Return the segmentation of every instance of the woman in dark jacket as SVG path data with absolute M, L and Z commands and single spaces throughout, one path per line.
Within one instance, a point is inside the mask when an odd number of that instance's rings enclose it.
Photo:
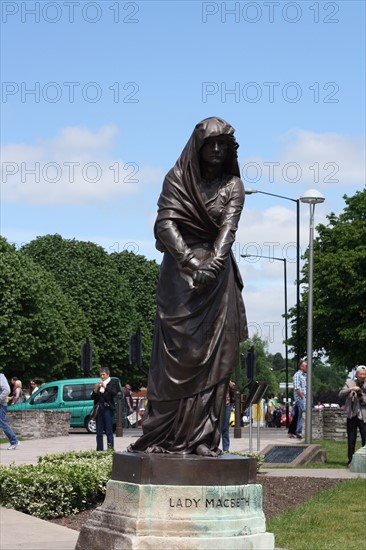
M 108 448 L 114 449 L 113 426 L 114 409 L 115 409 L 114 399 L 117 395 L 118 389 L 113 381 L 111 381 L 109 368 L 102 368 L 100 371 L 100 376 L 101 380 L 95 385 L 91 396 L 95 404 L 98 404 L 98 412 L 96 418 L 96 427 L 97 433 L 96 435 L 97 451 L 104 451 L 103 440 L 103 433 L 106 432 Z
M 158 214 L 155 226 L 156 248 L 164 253 L 157 290 L 157 312 L 148 385 L 148 407 L 143 420 L 143 435 L 130 447 L 128 451 L 161 452 L 218 456 L 221 452 L 219 446 L 224 413 L 226 392 L 232 371 L 239 359 L 239 343 L 247 337 L 246 315 L 241 294 L 243 286 L 238 268 L 231 251 L 244 201 L 244 188 L 240 176 L 236 150 L 238 146 L 234 137 L 234 129 L 224 120 L 215 117 L 206 119 L 199 123 L 175 165 L 166 176 L 158 203 Z

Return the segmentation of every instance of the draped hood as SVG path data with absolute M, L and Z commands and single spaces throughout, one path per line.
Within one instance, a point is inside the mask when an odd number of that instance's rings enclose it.
M 224 167 L 227 176 L 235 176 L 240 178 L 240 172 L 236 152 L 238 145 L 234 136 L 234 128 L 226 121 L 217 117 L 211 117 L 203 120 L 196 125 L 192 134 L 173 168 L 169 171 L 164 180 L 163 187 L 158 203 L 158 220 L 174 219 L 180 227 L 190 233 L 209 240 L 213 239 L 217 231 L 215 223 L 209 216 L 201 194 L 199 188 L 201 180 L 200 163 L 200 151 L 206 139 L 224 135 L 231 141 L 232 147 L 229 148 L 228 157 Z M 162 244 L 157 238 L 156 248 L 161 251 L 165 250 Z M 154 230 L 156 238 L 156 225 Z

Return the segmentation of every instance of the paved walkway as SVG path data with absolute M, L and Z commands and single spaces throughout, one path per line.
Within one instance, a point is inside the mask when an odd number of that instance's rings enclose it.
M 95 435 L 89 434 L 83 429 L 72 429 L 68 436 L 43 439 L 21 441 L 19 447 L 14 451 L 7 451 L 8 444 L 4 444 L 0 445 L 0 464 L 5 465 L 36 464 L 40 456 L 47 454 L 60 453 L 70 451 L 78 451 L 91 450 L 96 448 L 96 444 Z M 241 428 L 241 438 L 235 438 L 231 428 L 230 437 L 230 451 L 235 452 L 257 452 L 261 451 L 270 444 L 285 445 L 300 445 L 305 442 L 294 439 L 289 439 L 285 428 L 278 429 L 260 428 L 259 441 L 257 439 L 257 429 L 253 427 L 252 434 L 252 440 L 251 445 L 249 439 L 248 428 Z M 125 429 L 123 433 L 123 437 L 115 437 L 115 450 L 122 452 L 142 434 L 141 429 Z M 104 442 L 106 445 L 106 438 Z
M 96 442 L 95 435 L 86 433 L 83 429 L 73 429 L 68 436 L 34 440 L 21 441 L 19 447 L 14 451 L 6 451 L 8 444 L 0 445 L 0 464 L 5 465 L 36 464 L 39 457 L 45 454 L 59 453 L 69 451 L 78 451 L 91 450 L 96 448 Z M 232 429 L 230 435 L 230 450 L 233 452 L 249 452 L 250 446 L 253 453 L 262 450 L 269 444 L 293 445 L 300 444 L 300 440 L 288 439 L 286 429 L 270 429 L 264 428 L 260 430 L 259 445 L 257 441 L 257 431 L 255 427 L 252 432 L 252 445 L 250 445 L 248 432 L 248 428 L 242 428 L 242 438 L 234 438 Z M 142 434 L 141 429 L 125 429 L 123 433 L 123 437 L 115 437 L 115 450 L 122 452 Z M 104 442 L 106 445 L 106 438 Z
M 78 536 L 78 532 L 19 512 L 1 507 L 0 514 L 1 533 L 0 538 L 0 550 L 74 550 Z M 69 436 L 45 439 L 21 441 L 19 447 L 14 451 L 7 451 L 7 444 L 0 445 L 0 465 L 36 464 L 39 457 L 45 454 L 60 453 L 70 451 L 78 451 L 95 449 L 95 436 L 81 431 L 74 430 Z M 268 444 L 292 445 L 301 443 L 294 440 L 289 440 L 285 429 L 261 429 L 259 442 L 257 442 L 257 430 L 253 429 L 252 440 L 252 445 L 249 444 L 248 429 L 242 428 L 242 438 L 234 438 L 231 432 L 230 450 L 234 452 L 248 452 L 251 446 L 252 453 L 264 449 Z M 354 474 L 347 469 L 341 470 L 320 469 L 266 468 L 261 468 L 261 475 L 276 476 L 322 477 L 348 479 L 361 477 L 366 478 L 366 474 Z M 129 429 L 124 431 L 124 437 L 115 438 L 115 450 L 120 451 L 126 451 L 128 445 L 136 440 L 142 431 Z

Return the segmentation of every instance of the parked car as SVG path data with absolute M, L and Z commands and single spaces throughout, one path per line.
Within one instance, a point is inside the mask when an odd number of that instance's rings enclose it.
M 90 419 L 90 414 L 94 403 L 91 397 L 92 390 L 95 384 L 101 380 L 99 378 L 87 378 L 60 380 L 46 383 L 31 395 L 25 402 L 7 407 L 9 411 L 46 409 L 51 410 L 64 410 L 70 412 L 70 427 L 85 427 L 89 433 L 96 433 L 96 425 L 95 420 Z M 117 384 L 121 393 L 122 391 L 120 380 L 115 377 L 111 377 Z

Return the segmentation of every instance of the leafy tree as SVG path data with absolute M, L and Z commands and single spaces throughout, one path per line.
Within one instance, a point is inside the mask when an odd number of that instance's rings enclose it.
M 327 216 L 329 224 L 317 226 L 318 235 L 314 243 L 314 304 L 313 308 L 314 320 L 313 344 L 314 350 L 320 356 L 328 356 L 332 368 L 345 376 L 346 372 L 356 364 L 365 362 L 366 350 L 366 188 L 351 197 L 344 196 L 346 207 L 338 217 L 333 213 Z M 306 316 L 308 297 L 307 290 L 302 294 L 301 313 L 301 326 L 306 327 Z M 290 315 L 292 320 L 292 334 L 290 344 L 295 347 L 296 337 L 296 312 L 293 308 Z M 308 282 L 308 261 L 303 268 L 303 282 Z M 306 335 L 303 329 L 302 340 L 303 354 L 306 350 Z
M 83 334 L 84 339 L 89 336 L 94 348 L 99 350 L 99 357 L 93 358 L 93 363 L 95 370 L 102 366 L 109 366 L 115 375 L 120 376 L 125 380 L 125 372 L 129 362 L 129 336 L 136 325 L 136 313 L 131 291 L 128 285 L 128 281 L 118 270 L 114 262 L 103 248 L 93 243 L 80 241 L 63 239 L 60 235 L 47 235 L 36 239 L 22 248 L 22 255 L 30 258 L 52 274 L 65 294 L 78 304 L 88 321 L 89 330 Z
M 320 401 L 338 403 L 338 394 L 339 390 L 343 385 L 345 381 L 344 375 L 335 368 L 323 364 L 318 361 L 315 361 L 313 371 L 313 390 L 314 402 Z
M 80 368 L 80 348 L 83 336 L 88 329 L 88 323 L 83 313 L 74 301 L 63 293 L 52 274 L 18 251 L 4 239 L 0 237 L 0 363 L 7 377 L 16 376 L 25 382 L 33 378 L 48 380 L 75 376 Z
M 120 275 L 127 280 L 130 291 L 134 309 L 136 314 L 134 331 L 139 328 L 141 332 L 142 348 L 142 359 L 143 371 L 147 372 L 150 360 L 152 341 L 156 311 L 156 300 L 155 296 L 159 273 L 159 267 L 156 262 L 147 260 L 144 256 L 135 254 L 128 251 L 124 251 L 120 253 L 113 253 L 111 257 Z M 147 383 L 147 375 L 130 368 L 129 374 L 134 385 Z
M 272 355 L 273 354 L 268 354 L 268 359 L 271 363 L 274 371 L 280 371 L 284 369 L 285 369 L 285 358 L 283 358 L 282 354 L 278 352 L 276 354 Z
M 332 390 L 327 387 L 323 385 L 322 385 L 317 392 L 315 396 L 314 402 L 316 403 L 319 401 L 322 403 L 336 403 L 340 404 L 339 395 L 338 397 L 339 392 L 339 389 L 335 390 Z

